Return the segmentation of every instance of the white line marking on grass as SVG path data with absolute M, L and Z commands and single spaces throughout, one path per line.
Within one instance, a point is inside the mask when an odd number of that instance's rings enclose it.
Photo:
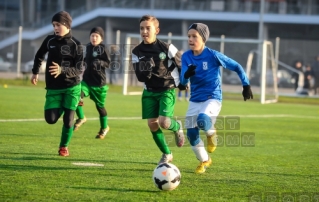
M 0 119 L 0 122 L 27 122 L 40 121 L 44 121 L 43 117 L 42 119 Z
M 297 115 L 281 114 L 268 114 L 270 115 L 264 114 L 266 115 L 225 115 L 224 117 L 236 116 L 244 118 L 281 118 L 285 117 L 290 118 L 304 118 L 315 119 L 319 119 L 319 116 L 303 116 Z
M 71 164 L 79 166 L 93 166 L 102 167 L 105 165 L 103 164 L 92 163 L 86 162 L 74 162 Z
M 315 119 L 319 119 L 319 116 L 304 116 L 300 115 L 282 114 L 266 114 L 262 115 L 220 115 L 223 117 L 227 117 L 234 116 L 244 118 L 285 118 L 283 117 L 290 118 L 298 118 Z M 46 121 L 42 118 L 38 119 L 0 119 L 0 122 L 29 122 L 42 121 Z M 109 120 L 142 120 L 142 118 L 140 117 L 108 117 Z M 99 120 L 99 118 L 87 118 L 87 120 Z M 177 118 L 184 118 L 182 117 L 178 117 L 177 115 Z M 62 121 L 61 117 L 59 120 Z
M 45 121 L 45 119 L 41 118 L 37 118 L 39 119 L 0 119 L 0 122 L 30 122 L 41 121 Z M 142 119 L 141 117 L 108 117 L 108 120 L 137 120 Z M 87 118 L 87 120 L 99 120 L 99 118 Z M 60 121 L 62 121 L 61 117 L 59 120 Z

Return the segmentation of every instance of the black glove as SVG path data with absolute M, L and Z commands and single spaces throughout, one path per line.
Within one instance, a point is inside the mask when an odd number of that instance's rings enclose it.
M 190 78 L 191 76 L 195 75 L 195 72 L 196 66 L 192 64 L 189 64 L 188 66 L 188 70 L 185 72 L 184 77 L 186 79 Z
M 253 99 L 253 95 L 251 90 L 250 85 L 246 85 L 248 86 L 243 86 L 243 89 L 242 94 L 244 98 L 244 102 L 245 101 L 248 99 Z
M 181 84 L 178 85 L 179 90 L 183 91 L 181 90 L 187 90 L 188 89 L 188 85 L 185 85 L 185 86 Z

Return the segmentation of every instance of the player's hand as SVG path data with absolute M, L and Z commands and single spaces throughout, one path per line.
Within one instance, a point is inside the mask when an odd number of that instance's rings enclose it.
M 54 77 L 55 78 L 61 74 L 61 67 L 59 66 L 60 65 L 54 62 L 52 62 L 53 66 L 49 66 L 49 71 Z
M 37 85 L 38 79 L 38 74 L 33 74 L 31 78 L 31 82 L 33 85 Z
M 187 90 L 188 89 L 188 85 L 185 85 L 185 86 L 181 84 L 179 84 L 178 87 L 178 89 L 182 91 L 183 90 Z
M 244 98 L 244 102 L 245 101 L 248 99 L 253 99 L 253 96 L 250 85 L 246 85 L 248 86 L 243 86 L 243 89 L 242 94 Z
M 193 65 L 194 64 L 190 64 L 189 63 L 188 68 L 184 75 L 184 78 L 187 79 L 194 75 L 195 75 L 195 70 L 197 66 Z

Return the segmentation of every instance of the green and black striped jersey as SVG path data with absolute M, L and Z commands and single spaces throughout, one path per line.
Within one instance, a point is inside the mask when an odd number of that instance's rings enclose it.
M 180 54 L 177 48 L 173 44 L 169 44 L 157 39 L 154 43 L 145 45 L 143 41 L 132 50 L 132 62 L 134 71 L 139 81 L 145 83 L 145 87 L 148 91 L 157 92 L 161 92 L 169 89 L 176 88 L 179 84 L 179 80 L 180 66 L 176 65 L 181 63 L 176 61 L 181 58 L 176 55 Z

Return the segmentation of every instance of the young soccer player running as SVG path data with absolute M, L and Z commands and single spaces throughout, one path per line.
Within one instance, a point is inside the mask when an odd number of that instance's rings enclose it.
M 79 41 L 74 38 L 71 34 L 71 27 L 72 19 L 68 12 L 61 11 L 52 16 L 52 23 L 54 31 L 54 35 L 47 35 L 35 56 L 33 69 L 32 70 L 33 74 L 31 80 L 32 84 L 37 85 L 39 69 L 46 53 L 48 53 L 45 75 L 46 87 L 46 99 L 44 109 L 45 120 L 49 124 L 55 124 L 63 113 L 63 124 L 61 138 L 58 152 L 60 156 L 69 156 L 68 146 L 70 142 L 73 132 L 73 122 L 75 111 L 79 101 L 80 97 L 81 84 L 80 83 L 80 76 L 82 72 L 83 64 L 83 50 Z
M 174 45 L 166 43 L 156 38 L 156 36 L 159 32 L 159 22 L 154 16 L 148 15 L 144 15 L 140 20 L 140 34 L 143 40 L 141 43 L 132 50 L 132 61 L 137 79 L 145 84 L 142 96 L 142 118 L 147 120 L 148 126 L 153 136 L 153 138 L 157 146 L 163 154 L 158 164 L 170 162 L 173 160 L 173 155 L 166 142 L 161 128 L 170 130 L 174 132 L 176 145 L 180 148 L 184 143 L 184 134 L 182 128 L 181 122 L 172 118 L 174 111 L 175 101 L 175 89 L 179 84 L 179 71 L 175 61 L 175 57 L 178 51 Z
M 222 96 L 221 81 L 220 66 L 236 72 L 241 80 L 243 86 L 243 90 L 242 94 L 245 100 L 254 98 L 251 90 L 249 81 L 241 65 L 232 59 L 220 53 L 205 46 L 205 42 L 209 37 L 209 29 L 207 25 L 200 23 L 193 23 L 188 30 L 188 42 L 190 49 L 182 55 L 182 61 L 181 84 L 186 85 L 190 80 L 191 94 L 190 101 L 186 116 L 186 121 L 187 135 L 192 149 L 200 163 L 198 167 L 196 168 L 195 173 L 204 173 L 208 167 L 213 163 L 207 152 L 212 153 L 216 149 L 217 143 L 217 135 L 214 126 L 216 119 L 221 109 Z M 207 151 L 206 150 L 203 143 L 199 135 L 199 130 L 205 131 L 207 138 Z
M 180 90 L 179 88 L 178 93 L 178 100 L 182 101 L 183 99 L 183 91 L 184 91 L 185 99 L 187 101 L 189 101 L 189 84 L 187 84 L 186 87 L 186 89 L 184 90 Z M 176 61 L 179 62 L 180 62 L 179 64 L 178 62 L 178 66 L 182 66 L 181 65 L 181 58 L 176 58 Z M 182 56 L 183 52 L 182 50 L 178 51 L 179 54 L 177 54 L 177 57 Z
M 86 69 L 84 72 L 83 79 L 81 83 L 81 99 L 77 108 L 76 113 L 78 117 L 74 125 L 74 131 L 78 130 L 80 126 L 86 122 L 86 118 L 83 111 L 83 98 L 90 96 L 90 99 L 94 101 L 97 110 L 99 114 L 100 125 L 100 129 L 96 136 L 97 139 L 104 139 L 109 130 L 107 112 L 105 108 L 105 103 L 107 92 L 109 88 L 106 84 L 106 74 L 105 70 L 109 67 L 110 60 L 105 47 L 102 43 L 104 36 L 104 30 L 100 27 L 94 27 L 90 32 L 90 43 L 86 47 L 86 55 L 85 57 Z

